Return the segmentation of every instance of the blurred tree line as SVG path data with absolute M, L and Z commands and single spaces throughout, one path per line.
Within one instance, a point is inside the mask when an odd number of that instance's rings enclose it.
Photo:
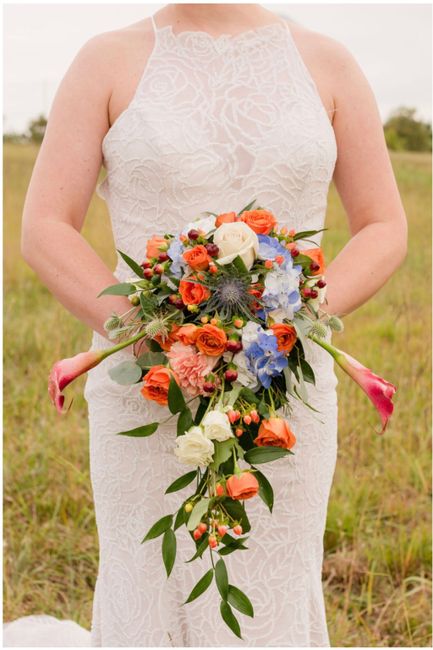
M 401 107 L 392 112 L 384 124 L 384 134 L 388 149 L 396 151 L 432 151 L 432 127 L 430 123 L 423 121 L 417 117 L 415 108 Z M 42 142 L 47 124 L 47 119 L 42 113 L 35 119 L 30 121 L 26 132 L 21 134 L 15 133 L 4 134 L 4 141 L 15 142 L 33 142 L 39 144 Z

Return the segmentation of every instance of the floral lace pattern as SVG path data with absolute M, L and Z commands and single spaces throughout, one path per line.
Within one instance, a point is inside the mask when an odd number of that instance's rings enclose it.
M 272 516 L 259 498 L 247 504 L 253 530 L 243 562 L 226 557 L 230 582 L 245 590 L 255 606 L 255 618 L 243 620 L 244 641 L 237 639 L 220 620 L 219 599 L 213 584 L 198 601 L 181 606 L 193 586 L 208 568 L 209 558 L 185 564 L 194 551 L 186 530 L 179 529 L 176 567 L 167 581 L 160 553 L 160 540 L 139 544 L 152 522 L 175 510 L 184 492 L 164 495 L 165 486 L 186 470 L 173 454 L 175 431 L 168 423 L 147 440 L 114 436 L 116 432 L 166 417 L 167 410 L 142 399 L 139 386 L 123 387 L 113 383 L 106 371 L 131 353 L 124 352 L 89 371 L 85 392 L 89 413 L 91 473 L 100 546 L 100 565 L 95 594 L 91 637 L 93 646 L 329 646 L 321 579 L 324 525 L 337 452 L 337 420 L 336 377 L 331 356 L 311 343 L 306 352 L 318 379 L 315 387 L 309 385 L 310 403 L 321 412 L 316 413 L 296 401 L 289 421 L 297 437 L 294 456 L 263 466 L 275 489 L 275 508 Z M 298 230 L 323 228 L 329 186 L 337 155 L 333 130 L 314 83 L 296 47 L 286 20 L 233 36 L 225 35 L 215 38 L 205 32 L 174 32 L 171 26 L 155 28 L 155 45 L 132 101 L 103 139 L 103 154 L 107 175 L 96 191 L 107 201 L 117 248 L 138 260 L 143 256 L 146 240 L 154 233 L 175 232 L 206 208 L 216 213 L 241 209 L 252 199 L 276 213 L 279 223 Z M 120 257 L 114 275 L 122 281 L 132 274 Z M 93 348 L 108 346 L 108 341 L 94 332 Z

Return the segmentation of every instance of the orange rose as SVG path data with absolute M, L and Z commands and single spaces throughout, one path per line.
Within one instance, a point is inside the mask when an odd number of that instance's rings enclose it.
M 143 385 L 140 391 L 145 398 L 155 401 L 161 405 L 167 405 L 168 401 L 168 392 L 171 376 L 172 376 L 177 380 L 175 374 L 168 368 L 162 365 L 156 365 L 150 369 L 148 373 L 144 376 Z
M 226 333 L 215 325 L 207 324 L 202 327 L 200 327 L 197 333 L 195 343 L 198 349 L 205 354 L 211 356 L 217 356 L 222 354 L 225 350 L 227 339 Z
M 209 290 L 204 286 L 200 284 L 196 283 L 192 281 L 181 280 L 179 286 L 179 292 L 185 305 L 197 305 L 203 302 L 209 298 L 210 294 Z
M 268 235 L 277 224 L 275 217 L 272 212 L 264 209 L 255 209 L 257 210 L 246 211 L 242 213 L 240 219 L 248 225 L 252 230 L 258 234 Z
M 148 240 L 146 247 L 146 256 L 149 258 L 157 258 L 162 251 L 160 247 L 162 246 L 167 247 L 167 241 L 162 237 L 155 235 L 153 235 L 150 240 Z
M 209 267 L 209 263 L 211 259 L 204 245 L 197 245 L 192 248 L 187 250 L 183 254 L 183 258 L 188 265 L 195 270 L 205 270 Z
M 177 331 L 175 335 L 176 339 L 181 342 L 185 345 L 190 345 L 195 343 L 197 333 L 199 328 L 193 324 L 188 324 L 180 327 Z
M 281 323 L 278 323 L 270 326 L 274 334 L 277 338 L 278 350 L 284 352 L 290 352 L 294 346 L 297 339 L 296 329 L 293 326 Z
M 301 254 L 309 257 L 318 264 L 319 264 L 320 268 L 314 272 L 310 271 L 310 275 L 320 275 L 325 273 L 325 262 L 323 253 L 321 247 L 316 247 L 318 248 L 313 248 L 309 249 L 301 250 Z
M 164 351 L 169 351 L 172 345 L 177 339 L 176 335 L 179 328 L 178 324 L 173 324 L 169 333 L 163 342 L 162 335 L 158 335 L 153 338 L 161 347 Z
M 286 420 L 274 417 L 270 417 L 267 421 L 263 419 L 258 431 L 258 436 L 254 439 L 254 443 L 258 446 L 271 446 L 289 449 L 296 443 L 296 439 Z
M 227 213 L 222 213 L 217 216 L 215 224 L 217 228 L 224 223 L 231 223 L 237 221 L 237 216 L 236 212 L 231 212 Z
M 256 477 L 250 472 L 244 472 L 237 475 L 235 474 L 229 477 L 229 478 L 226 482 L 226 490 L 228 495 L 233 499 L 242 500 L 254 497 L 257 493 L 259 489 L 259 484 Z

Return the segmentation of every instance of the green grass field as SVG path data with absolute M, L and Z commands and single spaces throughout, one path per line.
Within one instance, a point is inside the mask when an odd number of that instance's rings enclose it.
M 370 425 L 378 426 L 378 417 L 366 396 L 339 368 L 339 456 L 329 507 L 325 541 L 324 588 L 332 646 L 431 646 L 431 522 L 430 518 L 431 416 L 430 403 L 431 281 L 430 268 L 431 214 L 431 157 L 426 154 L 393 154 L 394 167 L 409 222 L 409 255 L 396 274 L 370 301 L 345 319 L 346 332 L 334 336 L 334 343 L 398 386 L 394 414 L 385 436 L 377 436 Z M 4 171 L 4 269 L 5 291 L 4 316 L 4 590 L 4 616 L 6 621 L 30 613 L 48 613 L 61 618 L 71 618 L 89 628 L 93 590 L 97 573 L 98 553 L 89 471 L 86 403 L 81 395 L 84 377 L 70 389 L 76 400 L 67 418 L 59 418 L 47 398 L 47 374 L 53 362 L 89 347 L 91 332 L 71 316 L 54 298 L 20 258 L 19 245 L 22 207 L 37 149 L 31 146 L 6 145 Z M 115 258 L 106 206 L 100 198 L 94 195 L 83 233 L 113 269 Z M 345 215 L 335 190 L 332 186 L 323 245 L 328 263 L 349 238 Z

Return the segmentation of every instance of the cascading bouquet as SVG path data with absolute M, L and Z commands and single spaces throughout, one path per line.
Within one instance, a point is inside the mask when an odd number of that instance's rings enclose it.
M 367 394 L 381 415 L 383 433 L 393 410 L 392 397 L 396 388 L 326 341 L 328 330 L 343 330 L 341 319 L 320 309 L 326 295 L 325 264 L 321 248 L 308 238 L 322 231 L 318 230 L 299 232 L 279 227 L 272 211 L 254 206 L 255 200 L 240 211 L 220 214 L 205 212 L 205 217 L 187 225 L 179 235 L 153 236 L 147 244 L 146 259 L 140 264 L 118 251 L 135 275 L 128 281 L 108 287 L 101 294 L 128 295 L 132 308 L 123 315 L 113 314 L 105 323 L 108 339 L 121 341 L 106 350 L 85 352 L 55 363 L 49 376 L 49 393 L 59 412 L 65 413 L 63 389 L 74 379 L 100 363 L 104 358 L 144 338 L 144 351 L 109 370 L 111 378 L 123 385 L 140 383 L 143 397 L 168 407 L 172 417 L 177 417 L 177 437 L 173 442 L 174 452 L 180 461 L 195 468 L 173 481 L 165 493 L 181 490 L 195 481 L 195 489 L 174 514 L 168 514 L 156 522 L 147 533 L 142 542 L 162 536 L 162 556 L 168 577 L 176 557 L 176 529 L 185 524 L 195 546 L 194 560 L 209 549 L 212 565 L 195 586 L 184 603 L 192 602 L 206 590 L 214 578 L 221 598 L 220 609 L 223 620 L 241 639 L 240 625 L 231 608 L 253 617 L 253 607 L 246 594 L 229 582 L 223 556 L 245 548 L 250 526 L 244 502 L 259 495 L 272 513 L 274 495 L 270 482 L 255 466 L 292 454 L 296 439 L 287 419 L 291 399 L 301 400 L 309 409 L 306 383 L 315 383 L 314 371 L 305 358 L 307 339 L 324 348 Z M 160 423 L 148 423 L 117 435 L 144 437 L 154 434 Z M 315 245 L 305 249 L 305 242 Z

